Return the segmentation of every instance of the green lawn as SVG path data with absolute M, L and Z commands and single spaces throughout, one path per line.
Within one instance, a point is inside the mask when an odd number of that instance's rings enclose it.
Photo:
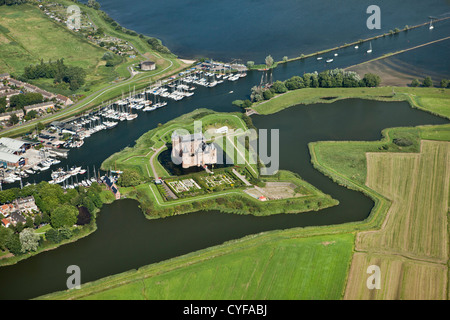
M 100 83 L 104 84 L 118 77 L 113 68 L 104 67 L 105 62 L 101 59 L 106 50 L 92 44 L 80 36 L 51 20 L 35 6 L 25 4 L 18 6 L 0 6 L 0 21 L 0 39 L 0 73 L 6 72 L 16 74 L 21 74 L 26 66 L 39 62 L 41 58 L 46 62 L 50 59 L 54 61 L 63 57 L 67 65 L 83 67 L 87 72 L 87 87 Z M 51 88 L 45 79 L 33 82 L 50 90 Z
M 319 236 L 307 238 L 285 237 L 283 232 L 275 232 L 274 234 L 256 239 L 243 240 L 220 246 L 213 255 L 208 249 L 201 255 L 204 260 L 192 261 L 189 255 L 139 269 L 139 270 L 103 279 L 88 285 L 73 293 L 62 292 L 47 296 L 48 298 L 57 299 L 70 297 L 72 293 L 79 298 L 86 299 L 230 299 L 340 299 L 343 294 L 348 270 L 353 252 L 354 234 L 342 234 L 334 236 Z M 109 287 L 111 282 L 120 282 L 119 286 Z

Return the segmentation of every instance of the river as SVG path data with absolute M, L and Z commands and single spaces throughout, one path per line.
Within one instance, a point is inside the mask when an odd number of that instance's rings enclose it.
M 406 102 L 390 103 L 352 99 L 328 104 L 292 107 L 270 116 L 253 116 L 255 127 L 262 129 L 280 129 L 280 168 L 295 172 L 324 192 L 339 200 L 341 205 L 316 212 L 260 217 L 225 214 L 213 211 L 200 212 L 157 220 L 146 220 L 134 200 L 121 200 L 103 207 L 97 220 L 98 230 L 92 234 L 75 242 L 22 261 L 14 265 L 0 268 L 0 299 L 26 299 L 64 289 L 67 277 L 66 268 L 74 264 L 80 266 L 82 282 L 86 282 L 219 244 L 225 241 L 264 231 L 304 226 L 335 224 L 366 219 L 374 203 L 362 194 L 339 186 L 313 168 L 311 164 L 307 144 L 312 141 L 329 140 L 377 140 L 381 138 L 381 130 L 388 127 L 447 123 L 449 121 L 412 108 Z M 149 130 L 178 116 L 199 108 L 207 108 L 223 112 L 240 111 L 230 103 L 236 99 L 244 99 L 249 96 L 250 88 L 260 82 L 261 72 L 254 71 L 236 82 L 227 82 L 212 88 L 198 88 L 193 96 L 178 102 L 171 102 L 166 107 L 149 113 L 139 112 L 139 117 L 133 121 L 122 122 L 114 129 L 97 133 L 87 139 L 81 148 L 71 150 L 69 158 L 61 163 L 62 167 L 76 165 L 97 169 L 103 160 L 111 154 L 133 144 L 138 137 Z M 432 33 L 425 27 L 395 36 L 383 38 L 373 42 L 373 57 L 448 36 L 450 21 L 436 25 Z M 312 58 L 286 64 L 275 69 L 273 75 L 274 79 L 283 80 L 297 74 L 330 68 L 327 64 Z M 362 45 L 360 53 L 353 48 L 341 50 L 332 67 L 346 67 L 369 59 Z M 446 57 L 446 51 L 426 49 L 420 59 L 437 59 Z M 410 20 L 406 19 L 399 26 L 421 22 L 422 13 L 410 13 Z M 49 179 L 49 172 L 29 178 L 30 182 Z M 128 10 L 123 10 L 123 17 L 117 20 L 125 25 Z M 353 33 L 347 41 L 356 41 L 361 35 Z M 143 1 L 139 1 L 129 9 L 133 10 Z M 318 43 L 308 46 L 313 52 Z M 445 1 L 432 1 L 442 6 Z M 330 46 L 325 37 L 322 42 Z M 137 26 L 126 25 L 131 30 Z M 425 14 L 438 15 L 435 11 Z M 116 18 L 114 12 L 106 11 Z M 120 10 L 118 3 L 116 9 Z

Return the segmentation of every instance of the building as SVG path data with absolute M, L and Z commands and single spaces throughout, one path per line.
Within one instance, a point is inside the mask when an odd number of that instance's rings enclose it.
M 6 168 L 9 167 L 20 167 L 25 165 L 28 163 L 27 158 L 18 155 L 12 154 L 2 151 L 0 151 L 0 167 Z
M 4 226 L 4 227 L 8 228 L 11 224 L 10 220 L 6 218 L 4 218 L 3 220 L 2 218 L 2 223 Z
M 32 104 L 34 105 L 25 106 L 24 109 L 26 112 L 27 113 L 30 111 L 34 110 L 38 112 L 46 112 L 48 108 L 53 109 L 54 107 L 54 103 L 52 102 L 42 102 L 44 103 Z
M 15 211 L 10 214 L 10 221 L 15 225 L 20 222 L 20 223 L 24 224 L 26 223 L 26 219 L 23 215 L 16 211 Z
M 187 168 L 195 166 L 204 166 L 210 164 L 217 164 L 217 150 L 213 144 L 206 144 L 204 135 L 201 133 L 197 133 L 185 135 L 178 135 L 175 130 L 172 135 L 172 159 L 177 159 L 181 160 L 182 167 Z
M 113 192 L 114 195 L 116 200 L 120 199 L 121 195 L 120 192 L 114 182 L 109 178 L 111 177 L 105 176 L 103 180 L 103 181 L 110 191 Z
M 0 212 L 6 219 L 9 216 L 12 211 L 14 211 L 14 206 L 11 204 L 4 204 L 0 206 Z
M 60 133 L 69 133 L 73 135 L 74 135 L 84 130 L 80 127 L 78 127 L 75 125 L 59 121 L 54 121 L 49 125 L 52 127 Z
M 140 69 L 145 71 L 154 70 L 156 69 L 156 66 L 155 62 L 154 62 L 147 60 L 149 61 L 142 61 L 140 64 Z
M 0 114 L 0 122 L 5 121 L 9 121 L 12 115 L 16 115 L 20 121 L 24 116 L 24 112 L 21 110 L 16 110 L 14 111 L 8 112 Z
M 1 137 L 0 140 L 0 151 L 2 151 L 17 155 L 19 155 L 23 153 L 30 147 L 30 143 L 22 141 L 22 140 L 5 137 Z
M 66 106 L 73 104 L 73 101 L 69 98 L 59 94 L 56 96 L 56 100 L 63 105 Z
M 35 203 L 35 200 L 33 196 L 28 196 L 28 197 L 16 199 L 14 202 L 16 210 L 20 212 L 21 213 L 28 213 L 39 212 L 39 209 Z

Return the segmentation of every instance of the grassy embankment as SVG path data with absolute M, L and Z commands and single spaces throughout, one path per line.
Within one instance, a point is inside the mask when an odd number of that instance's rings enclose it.
M 164 179 L 171 178 L 169 174 L 158 161 L 158 154 L 166 149 L 164 145 L 171 142 L 171 134 L 176 129 L 184 129 L 192 133 L 195 120 L 201 121 L 203 132 L 211 128 L 219 128 L 226 125 L 231 129 L 237 130 L 241 129 L 243 133 L 248 128 L 241 113 L 231 114 L 219 113 L 204 109 L 200 109 L 180 117 L 149 131 L 138 139 L 134 147 L 129 147 L 111 156 L 102 163 L 102 170 L 132 170 L 138 173 L 143 179 L 139 185 L 118 189 L 125 197 L 137 199 L 148 218 L 152 218 L 209 209 L 213 209 L 241 214 L 251 213 L 257 215 L 266 215 L 278 213 L 294 213 L 315 210 L 335 205 L 337 201 L 326 195 L 303 180 L 299 176 L 284 170 L 272 177 L 260 177 L 257 165 L 248 159 L 248 149 L 237 142 L 236 136 L 228 135 L 224 141 L 232 141 L 234 150 L 246 150 L 245 154 L 246 162 L 241 165 L 246 167 L 254 179 L 262 183 L 269 181 L 284 181 L 294 183 L 304 196 L 292 198 L 275 200 L 262 203 L 244 192 L 246 186 L 238 186 L 218 191 L 207 192 L 200 195 L 184 197 L 177 200 L 165 201 L 156 187 L 152 182 L 154 177 L 152 165 L 159 177 Z M 234 152 L 236 159 L 239 152 Z
M 370 88 L 365 87 L 363 88 L 307 88 L 289 91 L 283 94 L 278 95 L 270 100 L 254 104 L 251 108 L 260 114 L 265 115 L 275 113 L 289 107 L 297 105 L 302 105 L 320 103 L 331 103 L 338 100 L 353 98 L 386 101 L 408 101 L 412 107 L 427 111 L 434 114 L 450 119 L 450 110 L 448 107 L 450 103 L 450 90 L 437 88 L 382 87 Z
M 336 236 L 316 236 L 308 238 L 299 238 L 284 232 L 277 231 L 272 233 L 248 237 L 218 246 L 124 273 L 84 285 L 79 290 L 60 292 L 42 297 L 44 299 L 338 299 L 342 296 L 350 261 L 354 238 L 353 234 L 343 234 Z
M 75 104 L 57 113 L 1 131 L 1 136 L 19 136 L 33 129 L 36 122 L 49 123 L 54 120 L 67 118 L 80 114 L 85 111 L 128 92 L 145 88 L 150 83 L 177 73 L 189 66 L 172 54 L 162 54 L 154 51 L 144 38 L 129 35 L 121 31 L 116 30 L 102 18 L 102 12 L 78 3 L 83 12 L 87 13 L 95 25 L 102 28 L 107 35 L 123 39 L 129 42 L 142 55 L 132 59 L 124 57 L 124 62 L 114 67 L 105 67 L 106 62 L 101 59 L 106 50 L 86 40 L 83 36 L 66 28 L 64 24 L 53 21 L 36 7 L 29 4 L 17 6 L 4 6 L 0 7 L 2 19 L 0 23 L 0 73 L 4 72 L 21 74 L 25 66 L 34 63 L 38 63 L 41 58 L 45 61 L 63 58 L 67 65 L 79 66 L 87 70 L 86 85 L 74 92 L 66 92 L 53 87 L 52 79 L 39 79 L 31 82 L 49 91 L 68 95 L 75 94 L 80 98 Z M 157 63 L 156 70 L 137 73 L 132 77 L 127 69 L 144 59 L 151 59 Z M 67 5 L 74 3 L 62 0 L 58 2 Z

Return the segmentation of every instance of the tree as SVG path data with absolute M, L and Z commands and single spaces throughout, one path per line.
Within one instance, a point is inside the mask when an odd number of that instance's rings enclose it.
M 7 245 L 6 245 L 10 237 L 12 236 L 13 232 L 10 228 L 8 228 L 0 227 L 0 250 L 5 250 L 7 247 Z
M 132 170 L 125 169 L 118 179 L 118 184 L 121 186 L 126 187 L 140 185 L 141 181 L 140 175 L 136 172 Z
M 36 127 L 39 132 L 40 131 L 44 130 L 45 129 L 45 125 L 43 123 L 39 122 L 36 124 Z
M 75 224 L 77 220 L 78 210 L 73 206 L 65 204 L 66 205 L 57 206 L 55 210 L 51 213 L 51 223 L 52 227 L 57 228 L 63 227 L 65 226 L 69 227 Z
M 288 61 L 288 57 L 286 56 L 283 57 L 283 62 L 287 62 Z
M 6 243 L 6 246 L 7 248 L 12 254 L 17 255 L 21 254 L 22 252 L 22 248 L 20 239 L 18 234 L 12 234 L 8 239 Z
M 368 74 L 365 74 L 363 79 L 362 79 L 365 84 L 366 87 L 376 87 L 380 84 L 381 80 L 381 78 L 377 75 L 370 73 L 366 73 Z
M 247 61 L 247 66 L 248 68 L 252 68 L 255 64 L 254 61 Z
M 413 79 L 411 83 L 411 86 L 413 87 L 417 87 L 421 84 L 420 83 L 418 79 Z
M 26 219 L 25 228 L 33 228 L 34 225 L 33 220 L 31 217 L 27 216 Z
M 9 120 L 9 123 L 12 125 L 14 125 L 18 123 L 19 121 L 19 119 L 16 114 L 12 114 Z
M 285 85 L 284 82 L 280 81 L 275 81 L 272 86 L 273 90 L 274 88 L 275 93 L 284 93 L 288 91 L 288 90 Z
M 97 10 L 100 9 L 100 5 L 97 1 L 93 0 L 88 0 L 87 6 L 90 7 L 91 7 Z
M 423 81 L 423 83 L 422 83 L 424 87 L 431 87 L 433 84 L 432 80 L 430 76 L 427 76 Z
M 272 55 L 268 55 L 265 59 L 265 63 L 268 70 L 269 69 L 273 66 L 274 61 L 272 57 L 270 56 Z
M 48 230 L 45 234 L 46 239 L 51 242 L 55 243 L 59 243 L 61 240 L 58 231 L 52 228 L 53 229 Z
M 269 99 L 273 98 L 274 95 L 271 90 L 268 89 L 264 91 L 263 94 L 264 100 L 271 100 Z
M 447 88 L 449 86 L 450 82 L 448 79 L 442 79 L 440 83 L 440 86 L 443 88 Z
M 256 102 L 261 101 L 264 99 L 262 89 L 260 87 L 254 86 L 253 88 L 252 86 L 250 98 L 252 102 Z
M 40 236 L 34 233 L 32 229 L 30 228 L 26 228 L 20 233 L 19 237 L 21 245 L 21 252 L 24 253 L 30 251 L 36 251 L 36 250 L 39 245 Z
M 305 87 L 304 82 L 302 77 L 298 76 L 293 76 L 292 78 L 288 79 L 285 83 L 286 88 L 289 90 L 294 90 L 298 89 L 303 88 Z

